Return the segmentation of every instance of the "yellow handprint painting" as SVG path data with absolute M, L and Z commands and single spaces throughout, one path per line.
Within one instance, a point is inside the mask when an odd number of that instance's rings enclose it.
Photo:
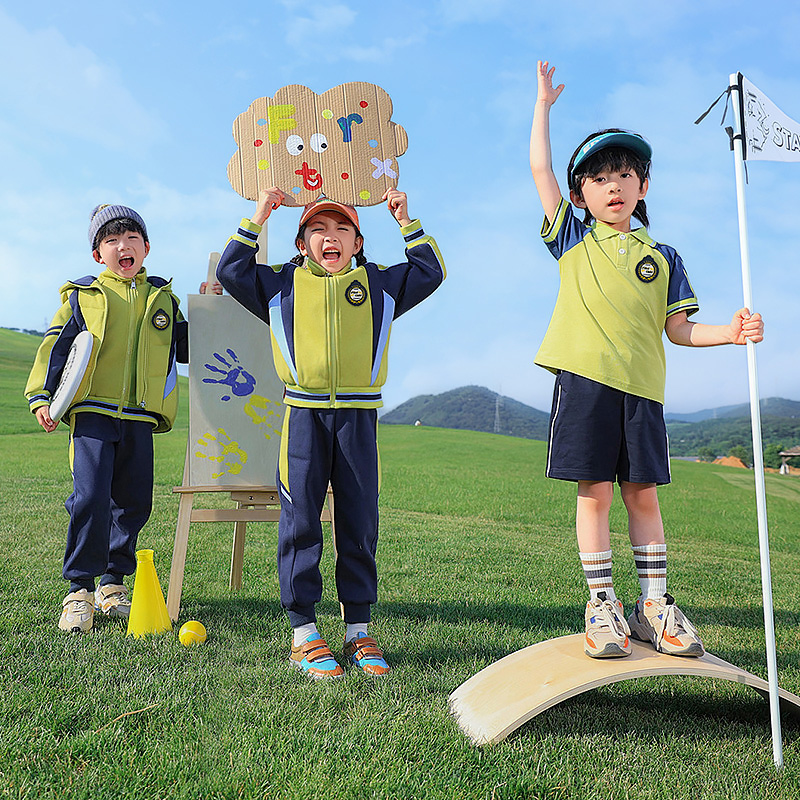
M 218 437 L 209 431 L 198 439 L 197 445 L 205 449 L 194 452 L 196 457 L 208 459 L 219 464 L 218 470 L 215 474 L 212 470 L 212 478 L 218 479 L 227 474 L 238 475 L 248 460 L 248 454 L 240 447 L 238 442 L 231 439 L 223 428 L 217 428 Z
M 283 405 L 257 394 L 252 394 L 244 406 L 244 412 L 258 428 L 266 439 L 271 439 L 273 435 L 281 436 L 280 427 L 282 423 Z

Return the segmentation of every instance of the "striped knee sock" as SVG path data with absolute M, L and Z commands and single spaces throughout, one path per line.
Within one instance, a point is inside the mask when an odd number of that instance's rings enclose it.
M 579 555 L 592 600 L 598 599 L 598 592 L 605 592 L 607 599 L 613 602 L 616 598 L 612 581 L 612 550 L 595 553 L 580 552 Z
M 646 599 L 658 599 L 664 596 L 666 592 L 666 544 L 651 544 L 653 545 L 632 546 L 637 571 L 641 588 L 642 596 Z

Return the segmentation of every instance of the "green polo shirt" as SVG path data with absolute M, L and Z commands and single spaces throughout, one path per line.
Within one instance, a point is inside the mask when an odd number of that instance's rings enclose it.
M 699 307 L 681 259 L 673 248 L 654 242 L 643 227 L 624 234 L 596 220 L 589 227 L 575 218 L 571 205 L 562 198 L 552 223 L 545 218 L 542 230 L 543 240 L 559 263 L 560 285 L 553 315 L 535 361 L 552 372 L 569 371 L 624 392 L 663 403 L 666 372 L 663 333 L 667 317 L 680 311 L 693 315 Z

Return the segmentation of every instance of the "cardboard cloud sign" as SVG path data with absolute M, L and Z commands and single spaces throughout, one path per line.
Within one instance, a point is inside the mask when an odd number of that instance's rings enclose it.
M 397 159 L 407 150 L 408 138 L 404 128 L 391 121 L 392 103 L 388 94 L 378 85 L 351 81 L 319 94 L 302 85 L 291 85 L 279 89 L 274 96 L 256 99 L 234 122 L 232 132 L 239 148 L 228 163 L 228 177 L 234 189 L 247 199 L 256 200 L 261 190 L 276 186 L 284 191 L 289 205 L 304 205 L 322 196 L 353 206 L 368 206 L 377 204 L 386 190 L 397 185 L 399 174 Z

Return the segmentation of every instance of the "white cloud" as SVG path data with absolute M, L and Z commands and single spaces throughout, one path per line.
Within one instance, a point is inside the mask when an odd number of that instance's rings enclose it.
M 389 37 L 384 38 L 378 43 L 367 47 L 363 46 L 351 46 L 345 48 L 344 55 L 354 61 L 359 62 L 384 62 L 389 59 L 398 51 L 406 49 L 422 41 L 425 35 L 424 29 L 419 29 L 415 34 L 403 38 Z
M 310 13 L 290 17 L 287 27 L 286 41 L 290 48 L 296 49 L 300 54 L 313 52 L 315 58 L 322 57 L 328 60 L 340 55 L 343 45 L 350 42 L 354 23 L 356 19 L 356 12 L 344 4 L 311 6 Z M 303 5 L 303 11 L 309 10 L 308 6 Z
M 350 60 L 359 63 L 386 63 L 399 51 L 407 49 L 421 42 L 426 34 L 426 27 L 418 22 L 399 35 L 402 21 L 389 9 L 389 13 L 379 7 L 370 10 L 369 15 L 361 15 L 345 4 L 337 4 L 310 8 L 305 4 L 298 4 L 290 0 L 283 5 L 291 12 L 286 27 L 286 44 L 292 49 L 304 54 L 312 53 L 316 61 L 334 62 Z
M 0 97 L 5 119 L 25 137 L 37 137 L 43 152 L 50 152 L 55 159 L 67 157 L 70 149 L 65 140 L 71 137 L 101 145 L 111 151 L 144 150 L 165 134 L 161 121 L 131 95 L 126 81 L 113 67 L 102 62 L 86 47 L 69 42 L 59 31 L 48 28 L 29 32 L 0 8 L 0 28 L 3 32 L 3 45 L 0 49 Z
M 0 324 L 9 327 L 27 328 L 40 326 L 45 318 L 48 322 L 59 305 L 58 290 L 66 280 L 97 273 L 101 268 L 92 259 L 87 237 L 90 210 L 101 200 L 124 203 L 136 209 L 146 221 L 152 248 L 145 265 L 149 273 L 174 279 L 174 289 L 180 297 L 196 292 L 206 274 L 209 250 L 222 250 L 242 216 L 250 213 L 252 204 L 225 189 L 210 187 L 194 193 L 185 193 L 145 176 L 138 176 L 126 187 L 96 187 L 76 195 L 51 186 L 47 191 L 48 208 L 58 212 L 47 215 L 38 197 L 0 190 L 0 213 L 5 227 L 16 232 L 9 242 L 0 237 L 0 266 L 4 287 Z

